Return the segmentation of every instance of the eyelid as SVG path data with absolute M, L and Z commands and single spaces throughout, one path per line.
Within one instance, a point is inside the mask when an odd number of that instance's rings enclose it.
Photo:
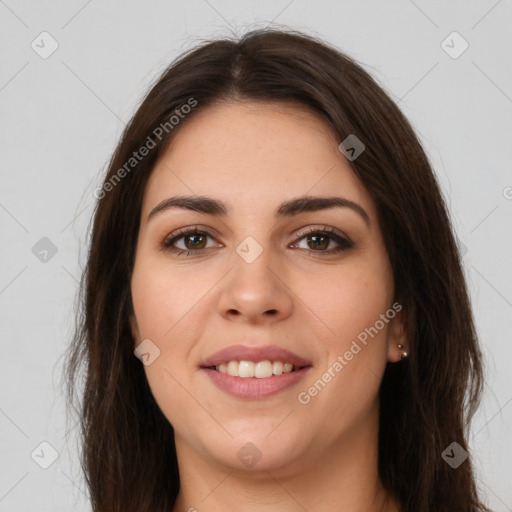
M 334 234 L 342 238 L 346 239 L 347 242 L 353 243 L 349 236 L 344 232 L 336 228 L 326 225 L 309 225 L 304 228 L 300 228 L 295 230 L 294 234 L 296 238 L 302 238 L 306 235 L 313 233 L 325 232 L 327 233 Z

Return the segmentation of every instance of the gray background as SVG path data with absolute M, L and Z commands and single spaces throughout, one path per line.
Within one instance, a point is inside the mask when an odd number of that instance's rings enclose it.
M 30 1 L 0 0 L 0 45 L 1 173 L 0 212 L 1 234 L 0 300 L 2 359 L 0 413 L 1 452 L 0 511 L 85 511 L 90 509 L 77 457 L 75 428 L 66 443 L 65 407 L 60 382 L 63 354 L 71 334 L 77 281 L 85 260 L 86 230 L 94 202 L 93 192 L 126 121 L 130 118 L 152 79 L 179 53 L 205 38 L 244 32 L 270 23 L 296 28 L 324 38 L 359 60 L 399 104 L 417 130 L 435 168 L 448 201 L 460 242 L 468 252 L 463 256 L 486 362 L 488 388 L 474 424 L 470 440 L 483 496 L 495 511 L 512 511 L 510 464 L 512 454 L 511 317 L 512 308 L 511 237 L 512 198 L 511 149 L 512 79 L 511 0 L 451 1 L 400 0 L 376 1 L 282 0 L 243 2 L 233 0 L 149 1 Z M 454 59 L 441 44 L 455 30 L 470 44 L 466 51 Z M 34 40 L 39 52 L 50 50 L 50 39 L 40 40 L 46 30 L 60 46 L 45 60 L 30 46 Z M 55 448 L 59 458 L 46 470 L 39 465 L 51 462 L 51 450 L 39 444 L 45 441 Z M 462 42 L 452 37 L 446 40 L 452 54 L 462 49 Z M 45 254 L 46 236 L 58 251 Z

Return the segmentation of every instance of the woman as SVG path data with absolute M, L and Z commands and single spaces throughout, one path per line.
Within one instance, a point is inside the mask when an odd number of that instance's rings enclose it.
M 82 410 L 83 464 L 95 511 L 333 511 L 474 512 L 485 508 L 479 499 L 466 440 L 470 421 L 479 401 L 482 384 L 481 357 L 456 244 L 447 211 L 432 169 L 413 129 L 389 97 L 357 63 L 328 45 L 300 33 L 265 30 L 251 32 L 238 41 L 222 40 L 202 44 L 172 64 L 152 88 L 124 132 L 97 198 L 89 258 L 83 278 L 83 308 L 68 364 L 71 394 L 83 365 L 86 371 Z

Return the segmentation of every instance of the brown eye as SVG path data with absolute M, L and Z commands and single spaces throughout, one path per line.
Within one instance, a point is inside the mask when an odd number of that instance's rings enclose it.
M 324 229 L 313 228 L 305 234 L 301 235 L 297 234 L 299 237 L 299 241 L 294 245 L 301 249 L 309 250 L 309 254 L 313 253 L 328 254 L 337 253 L 354 247 L 354 243 L 347 238 L 337 233 L 332 229 L 324 226 Z M 299 245 L 305 241 L 306 247 L 302 247 Z M 335 246 L 329 249 L 327 249 L 333 245 Z
M 202 234 L 193 234 L 180 237 L 184 239 L 184 244 L 187 249 L 195 250 L 196 249 L 200 249 L 204 248 L 207 236 Z M 190 245 L 187 243 L 190 242 Z
M 331 237 L 324 235 L 309 235 L 305 238 L 309 239 L 308 244 L 308 246 L 312 249 L 326 249 L 329 245 L 330 239 Z
M 207 249 L 208 238 L 213 238 L 208 232 L 200 230 L 196 228 L 184 229 L 179 230 L 177 234 L 172 236 L 160 243 L 162 249 L 175 252 L 179 255 L 187 251 L 187 255 Z

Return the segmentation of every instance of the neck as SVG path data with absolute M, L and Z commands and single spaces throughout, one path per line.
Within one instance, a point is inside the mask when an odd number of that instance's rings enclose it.
M 257 464 L 252 468 L 244 471 L 224 466 L 195 452 L 184 439 L 175 433 L 180 475 L 180 491 L 173 512 L 189 512 L 207 510 L 211 512 L 269 512 L 277 510 L 281 512 L 293 512 L 313 510 L 317 512 L 331 512 L 335 510 L 342 512 L 396 512 L 400 509 L 383 487 L 378 474 L 378 413 L 375 421 L 365 422 L 366 427 L 357 426 L 351 433 L 343 432 L 343 438 L 322 452 L 315 447 L 295 460 L 279 467 L 259 468 Z

